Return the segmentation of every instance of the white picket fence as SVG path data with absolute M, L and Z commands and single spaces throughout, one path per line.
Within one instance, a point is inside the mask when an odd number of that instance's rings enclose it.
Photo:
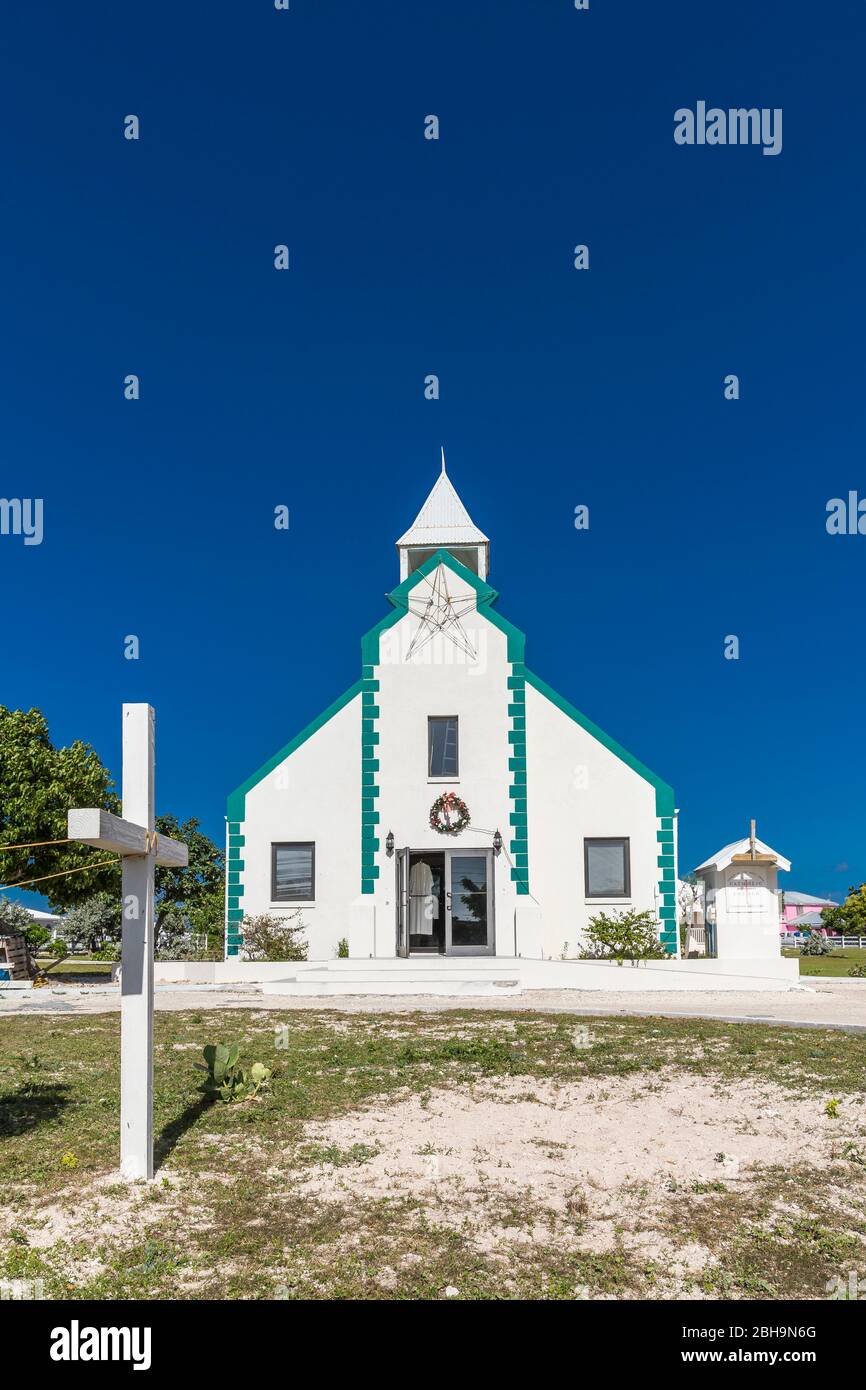
M 866 936 L 831 936 L 826 937 L 831 949 L 855 948 L 866 949 Z M 796 932 L 792 933 L 782 931 L 780 935 L 782 946 L 798 947 L 809 938 L 807 933 Z

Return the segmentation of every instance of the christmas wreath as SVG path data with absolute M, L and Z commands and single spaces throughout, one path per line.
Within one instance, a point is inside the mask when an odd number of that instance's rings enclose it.
M 465 802 L 453 792 L 445 792 L 436 799 L 430 809 L 429 821 L 431 828 L 441 834 L 457 835 L 470 824 L 470 814 Z

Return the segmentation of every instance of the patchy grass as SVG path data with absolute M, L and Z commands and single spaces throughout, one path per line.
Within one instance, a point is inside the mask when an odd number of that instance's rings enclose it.
M 782 955 L 786 957 L 800 959 L 800 976 L 845 977 L 852 966 L 866 961 L 866 949 L 851 948 L 835 950 L 828 955 L 819 957 L 802 956 L 798 950 L 783 948 Z
M 866 1266 L 866 1131 L 858 1108 L 866 1080 L 866 1038 L 834 1032 L 674 1019 L 592 1019 L 568 1016 L 457 1011 L 445 1014 L 351 1015 L 327 1012 L 257 1011 L 158 1013 L 155 1020 L 155 1130 L 159 1168 L 157 1183 L 125 1187 L 116 1178 L 119 1113 L 119 1020 L 117 1015 L 0 1019 L 0 1140 L 3 1181 L 0 1215 L 0 1278 L 42 1278 L 49 1298 L 439 1298 L 450 1285 L 464 1298 L 666 1297 L 689 1291 L 708 1297 L 820 1297 L 830 1276 Z M 726 1088 L 743 1082 L 774 1084 L 832 1129 L 833 1159 L 819 1173 L 761 1169 L 746 1181 L 728 1182 L 724 1169 L 679 1189 L 671 1176 L 663 1195 L 626 1194 L 612 1207 L 582 1183 L 555 1209 L 536 1191 L 443 1183 L 435 1198 L 409 1187 L 393 1196 L 362 1187 L 381 1150 L 375 1142 L 321 1140 L 316 1127 L 366 1110 L 414 1101 L 422 1110 L 444 1092 L 472 1101 L 478 1090 L 496 1083 L 515 1106 L 531 1100 L 543 1130 L 529 1142 L 540 1160 L 554 1168 L 567 1158 L 566 1145 L 544 1134 L 543 1092 L 590 1082 L 600 1114 L 622 1101 L 611 1094 L 625 1081 L 642 1093 L 656 1090 L 671 1076 Z M 244 1063 L 263 1060 L 274 1072 L 269 1090 L 244 1105 L 210 1104 L 202 1097 L 193 1065 L 205 1041 L 239 1041 Z M 421 1124 L 411 1139 L 419 1161 L 433 1163 L 449 1148 L 430 1144 Z M 303 1185 L 311 1171 L 337 1186 L 326 1201 Z M 287 1047 L 275 1048 L 275 1030 L 287 1024 Z M 840 1119 L 826 1117 L 827 1100 L 840 1101 Z

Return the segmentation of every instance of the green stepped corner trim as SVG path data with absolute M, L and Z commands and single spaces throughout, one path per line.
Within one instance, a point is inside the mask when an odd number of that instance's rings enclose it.
M 241 924 L 243 920 L 243 911 L 240 905 L 243 889 L 242 875 L 244 866 L 241 856 L 245 838 L 242 832 L 242 821 L 228 821 L 227 894 L 225 953 L 226 958 L 239 955 L 243 939 Z

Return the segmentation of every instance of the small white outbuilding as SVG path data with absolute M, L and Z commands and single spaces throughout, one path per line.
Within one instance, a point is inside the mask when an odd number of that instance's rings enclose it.
M 727 845 L 696 868 L 695 875 L 702 882 L 706 917 L 708 955 L 731 960 L 769 959 L 780 956 L 778 871 L 790 871 L 791 862 L 755 836 L 754 822 L 749 836 Z

